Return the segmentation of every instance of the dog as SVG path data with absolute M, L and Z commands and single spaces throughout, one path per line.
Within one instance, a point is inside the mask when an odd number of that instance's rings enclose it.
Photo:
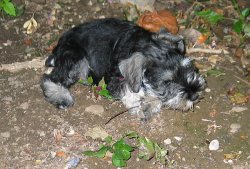
M 121 100 L 129 111 L 130 113 L 139 115 L 142 119 L 147 120 L 155 113 L 160 112 L 162 106 L 174 109 L 178 109 L 185 111 L 193 108 L 193 104 L 199 100 L 199 93 L 206 87 L 206 81 L 200 74 L 190 58 L 185 56 L 185 47 L 183 38 L 179 36 L 173 35 L 162 29 L 156 33 L 150 32 L 130 22 L 112 18 L 107 18 L 84 23 L 65 32 L 60 38 L 57 45 L 53 50 L 51 55 L 47 59 L 45 63 L 46 67 L 53 67 L 51 74 L 44 74 L 41 81 L 41 86 L 46 100 L 60 109 L 64 109 L 74 104 L 74 96 L 70 93 L 69 88 L 80 79 L 86 80 L 90 76 L 92 76 L 94 84 L 98 84 L 103 77 L 107 87 L 113 97 Z

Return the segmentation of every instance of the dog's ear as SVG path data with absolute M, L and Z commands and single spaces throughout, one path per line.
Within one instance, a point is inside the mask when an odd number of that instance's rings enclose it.
M 185 47 L 184 38 L 182 36 L 174 35 L 168 32 L 164 29 L 161 28 L 159 32 L 154 35 L 154 38 L 163 40 L 163 41 L 167 43 L 171 46 L 173 45 L 173 47 L 177 49 L 181 54 L 185 54 Z
M 132 55 L 131 57 L 120 62 L 119 67 L 121 73 L 127 81 L 131 90 L 136 93 L 138 93 L 140 89 L 142 84 L 142 80 L 144 71 L 147 64 L 147 58 L 142 54 L 138 52 L 133 54 Z

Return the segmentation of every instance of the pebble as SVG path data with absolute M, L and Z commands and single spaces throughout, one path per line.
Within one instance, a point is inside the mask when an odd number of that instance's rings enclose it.
M 205 91 L 206 93 L 210 93 L 211 91 L 211 89 L 210 88 L 206 88 Z
M 166 145 L 170 145 L 171 143 L 171 139 L 168 138 L 164 140 L 164 144 Z
M 99 19 L 104 19 L 105 17 L 106 16 L 103 15 L 99 16 Z
M 209 145 L 209 150 L 211 151 L 215 151 L 219 149 L 219 142 L 216 138 L 215 140 L 212 140 Z
M 101 116 L 99 117 L 103 116 L 104 110 L 103 106 L 99 105 L 92 105 L 90 106 L 85 108 L 85 111 L 96 115 Z
M 25 103 L 22 103 L 19 107 L 25 110 L 28 109 L 29 105 L 29 103 L 27 102 L 23 102 Z
M 174 138 L 178 141 L 182 141 L 182 137 L 175 136 Z
M 234 133 L 238 132 L 238 131 L 241 127 L 241 125 L 237 123 L 234 123 L 230 125 L 230 130 L 231 128 L 230 132 L 232 133 Z
M 10 136 L 10 132 L 2 132 L 1 134 L 0 132 L 0 136 L 5 138 L 9 138 Z

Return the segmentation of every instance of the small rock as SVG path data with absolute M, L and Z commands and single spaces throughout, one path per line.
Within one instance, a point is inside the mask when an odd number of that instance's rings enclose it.
M 2 132 L 1 134 L 0 132 L 0 136 L 5 138 L 9 138 L 10 136 L 10 132 Z
M 100 7 L 96 7 L 95 6 L 94 11 L 97 12 L 101 11 L 101 8 Z
M 101 127 L 95 127 L 89 130 L 85 133 L 85 136 L 88 136 L 92 138 L 93 139 L 101 138 L 103 140 L 108 136 L 109 136 L 107 132 Z
M 73 128 L 74 127 L 70 127 L 68 132 L 65 134 L 68 136 L 72 136 L 76 133 L 75 132 Z
M 205 91 L 206 93 L 210 93 L 211 91 L 211 89 L 210 88 L 206 88 Z
M 37 133 L 38 133 L 40 137 L 45 137 L 45 135 L 46 135 L 44 131 L 37 131 Z
M 90 0 L 88 3 L 89 6 L 92 6 L 93 4 L 94 3 Z
M 164 144 L 166 145 L 170 145 L 171 143 L 171 139 L 168 138 L 164 140 Z
M 175 136 L 174 138 L 178 141 L 182 141 L 182 137 Z
M 105 17 L 106 16 L 103 15 L 99 16 L 99 19 L 104 19 Z
M 104 110 L 103 106 L 99 105 L 92 105 L 90 106 L 85 108 L 85 111 L 96 115 L 101 116 L 99 117 L 103 116 Z
M 212 140 L 209 145 L 209 150 L 211 151 L 215 151 L 219 149 L 219 142 L 216 138 L 215 140 Z
M 230 131 L 231 133 L 235 133 L 238 132 L 238 131 L 241 127 L 241 125 L 237 123 L 234 123 L 230 125 L 231 130 Z
M 23 102 L 25 103 L 22 103 L 19 107 L 25 110 L 28 109 L 29 105 L 28 102 Z

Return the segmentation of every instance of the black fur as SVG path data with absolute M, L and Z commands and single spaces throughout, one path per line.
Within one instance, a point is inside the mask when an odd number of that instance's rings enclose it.
M 182 65 L 182 61 L 186 59 L 184 55 L 185 49 L 183 38 L 172 35 L 167 32 L 162 30 L 158 33 L 152 33 L 130 22 L 111 18 L 107 19 L 98 20 L 83 24 L 71 29 L 63 34 L 59 40 L 57 45 L 46 61 L 45 65 L 49 67 L 54 67 L 53 71 L 48 75 L 44 75 L 42 81 L 41 86 L 44 92 L 46 99 L 51 103 L 61 108 L 68 107 L 74 103 L 73 96 L 67 92 L 67 96 L 64 95 L 67 89 L 81 78 L 86 80 L 88 76 L 92 76 L 95 84 L 98 84 L 100 80 L 104 77 L 106 84 L 108 84 L 108 88 L 115 97 L 122 98 L 127 92 L 126 85 L 132 93 L 139 93 L 141 89 L 145 90 L 152 90 L 154 97 L 165 102 L 177 95 L 181 91 L 185 91 L 186 98 L 196 100 L 194 94 L 204 86 L 204 82 L 194 78 L 188 81 L 187 78 L 196 72 L 192 63 L 188 61 L 186 65 Z M 201 77 L 197 73 L 197 78 Z M 145 94 L 146 97 L 150 94 Z M 173 88 L 171 90 L 166 88 Z M 177 87 L 179 91 L 175 89 Z

